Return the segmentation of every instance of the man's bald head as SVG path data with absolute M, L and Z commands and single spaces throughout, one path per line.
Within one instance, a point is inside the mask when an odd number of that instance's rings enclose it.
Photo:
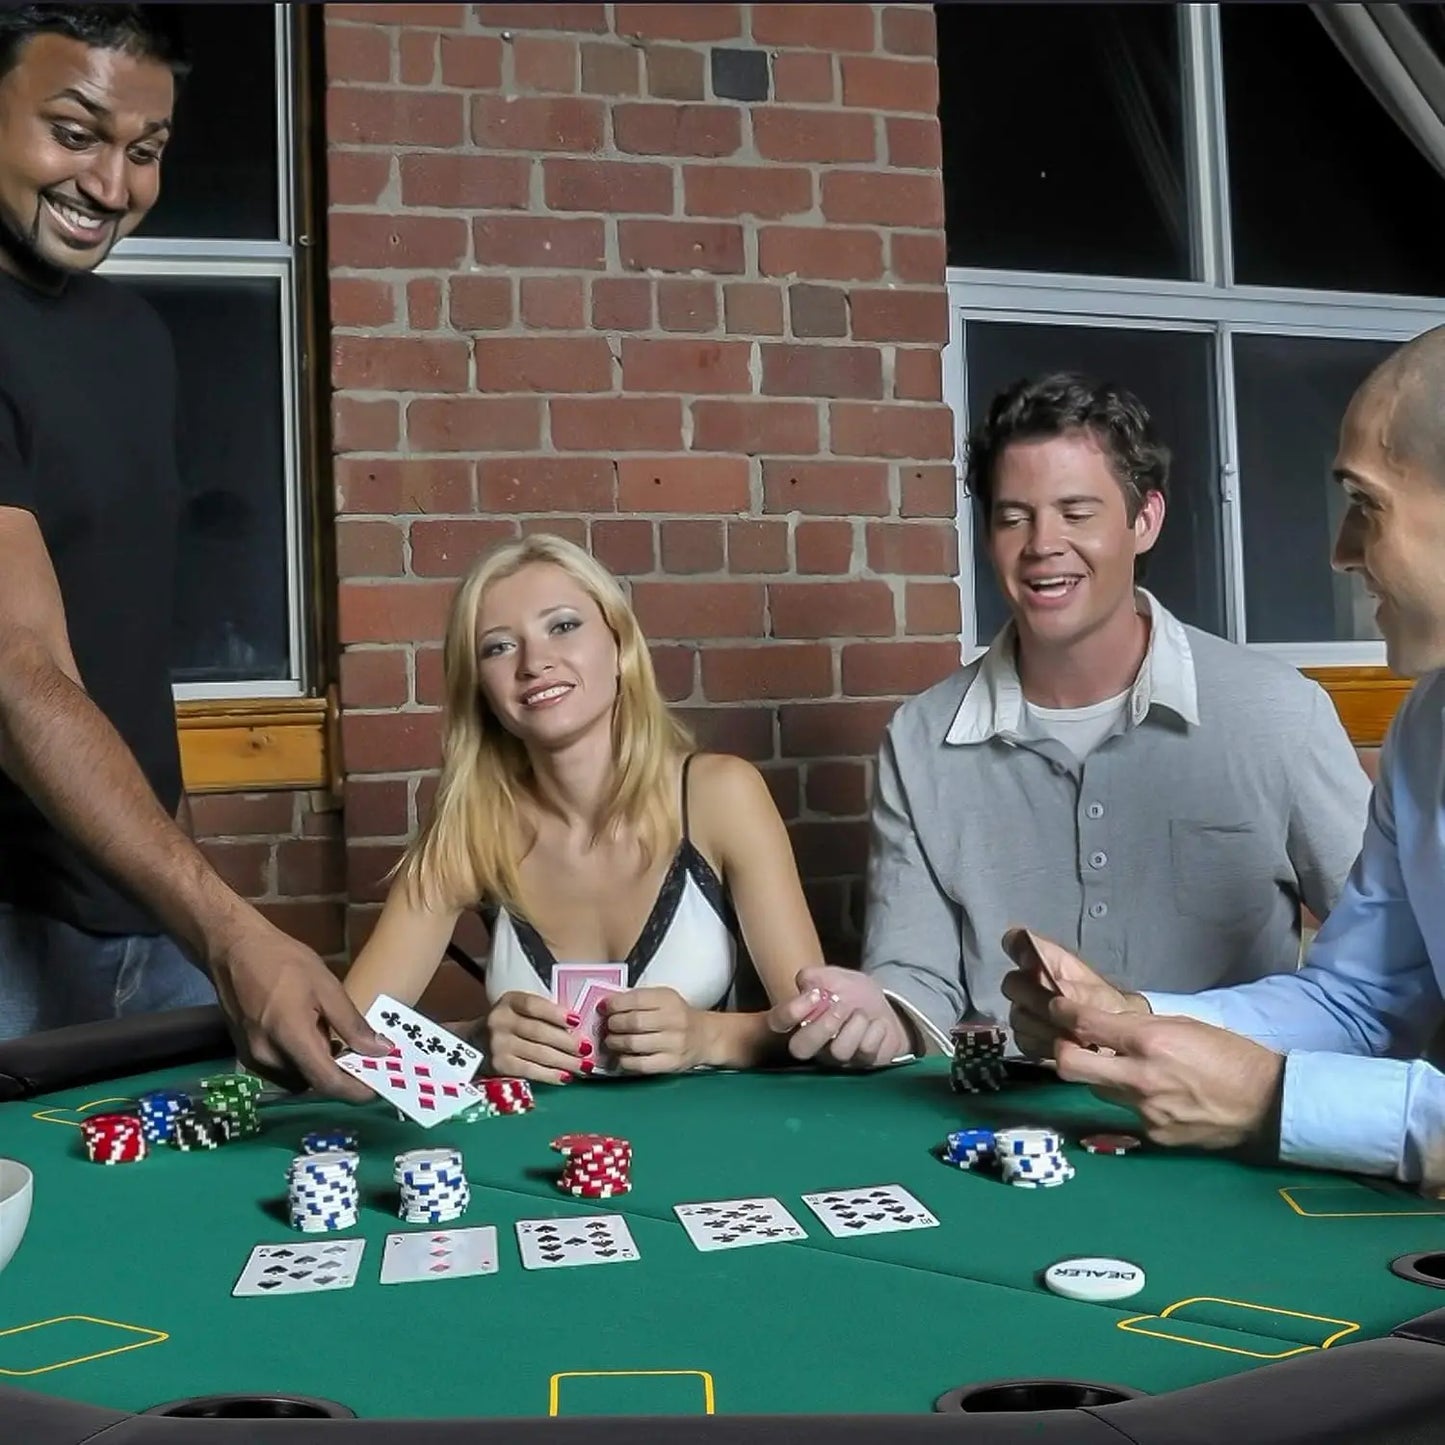
M 1445 487 L 1445 325 L 1424 333 L 1399 348 L 1375 369 L 1356 394 L 1351 408 L 1371 411 L 1381 426 L 1380 444 L 1392 464 L 1400 468 L 1419 467 Z

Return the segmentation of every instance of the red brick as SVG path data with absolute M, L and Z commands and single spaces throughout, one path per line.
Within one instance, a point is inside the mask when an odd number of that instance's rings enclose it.
M 798 637 L 891 636 L 895 630 L 893 593 L 885 581 L 858 581 L 838 582 L 785 582 L 768 584 L 768 595 L 771 620 L 770 635 L 779 638 Z
M 338 576 L 345 578 L 401 576 L 405 572 L 403 530 L 396 522 L 390 520 L 362 521 L 344 517 L 337 520 L 335 528 Z
M 345 947 L 344 905 L 341 900 L 327 901 L 270 901 L 258 904 L 258 911 L 277 928 L 325 958 L 339 956 Z
M 581 46 L 581 90 L 585 93 L 612 96 L 636 95 L 640 92 L 639 55 L 637 47 L 607 42 L 584 42 Z
M 683 165 L 685 213 L 696 216 L 737 217 L 749 215 L 769 219 L 776 219 L 809 211 L 814 205 L 812 173 L 803 167 L 724 165 Z
M 602 4 L 509 4 L 478 5 L 473 7 L 480 24 L 512 29 L 533 29 L 600 32 L 607 30 L 606 6 Z
M 339 640 L 344 645 L 356 643 L 408 642 L 441 636 L 452 589 L 446 584 L 427 582 L 343 583 L 339 585 L 338 630 Z
M 398 78 L 404 85 L 431 86 L 435 82 L 436 76 L 439 35 L 435 32 L 412 30 L 401 30 L 398 40 Z
M 342 839 L 342 821 L 340 804 L 332 800 L 329 795 L 311 794 L 302 810 L 301 820 L 302 836 L 309 838 L 322 838 L 337 840 Z M 327 800 L 323 803 L 317 800 L 323 797 Z
M 505 277 L 459 275 L 450 278 L 448 296 L 448 313 L 451 326 L 465 330 L 485 330 L 504 329 L 512 325 L 513 314 L 512 281 Z
M 610 391 L 613 387 L 613 357 L 606 338 L 596 335 L 576 338 L 483 338 L 475 342 L 476 389 L 483 392 L 526 391 L 553 393 Z
M 659 451 L 680 450 L 682 445 L 682 423 L 681 402 L 676 398 L 617 398 L 558 399 L 550 403 L 552 445 L 560 450 L 605 451 Z
M 468 388 L 469 374 L 466 343 L 456 340 L 340 335 L 333 339 L 331 376 L 333 387 L 344 390 L 454 392 Z
M 638 102 L 618 104 L 613 111 L 613 125 L 616 147 L 620 151 L 634 154 L 719 157 L 735 154 L 741 144 L 741 111 L 735 107 L 695 104 L 653 104 Z
M 343 150 L 332 146 L 328 152 L 326 160 L 328 199 L 332 207 L 376 204 L 388 184 L 392 157 L 389 153 Z
M 686 646 L 657 646 L 649 649 L 659 689 L 665 699 L 670 702 L 680 702 L 691 696 L 695 688 L 695 667 L 697 652 L 695 648 Z
M 291 833 L 295 825 L 295 794 L 277 792 L 256 794 L 198 794 L 190 797 L 190 808 L 197 837 L 271 836 Z
M 745 342 L 634 339 L 622 341 L 622 389 L 631 392 L 679 392 L 689 394 L 749 393 L 752 387 L 749 371 L 750 344 Z
M 481 458 L 478 471 L 478 507 L 485 512 L 609 512 L 614 510 L 614 463 L 607 457 L 539 457 Z
M 327 22 L 342 21 L 355 21 L 368 24 L 429 26 L 441 28 L 460 28 L 465 22 L 465 6 L 460 4 L 389 4 L 329 4 L 326 13 Z
M 796 524 L 794 539 L 797 572 L 802 575 L 826 575 L 847 576 L 853 571 L 854 524 L 846 520 L 800 520 Z
M 877 751 L 886 725 L 896 708 L 894 701 L 859 700 L 797 704 L 780 708 L 781 748 L 783 755 L 791 757 L 842 756 L 873 756 Z
M 512 42 L 514 83 L 518 89 L 554 93 L 573 93 L 577 91 L 579 58 L 576 41 L 547 37 L 519 36 Z
M 774 97 L 777 102 L 795 104 L 831 104 L 836 98 L 833 56 L 825 53 L 783 52 L 775 55 L 772 68 Z
M 885 6 L 882 13 L 882 38 L 884 50 L 894 54 L 925 56 L 936 55 L 937 41 L 935 18 L 932 5 L 907 5 L 902 6 Z
M 585 549 L 588 547 L 588 521 L 580 517 L 563 517 L 552 513 L 545 516 L 523 518 L 520 523 L 522 535 L 548 534 L 561 537 Z
M 617 34 L 648 39 L 667 39 L 687 41 L 712 41 L 733 38 L 740 34 L 740 6 L 733 4 L 690 3 L 686 4 L 620 4 L 615 7 L 615 29 Z
M 663 278 L 656 282 L 659 329 L 671 332 L 710 332 L 718 327 L 718 285 L 712 281 Z
M 900 348 L 895 351 L 893 395 L 899 399 L 937 402 L 942 400 L 942 380 L 941 353 L 931 348 Z
M 944 285 L 947 260 L 945 237 L 941 231 L 919 233 L 891 232 L 889 239 L 890 270 L 894 279 L 901 282 L 928 284 L 940 287 Z
M 867 347 L 779 344 L 761 344 L 762 394 L 788 396 L 882 398 L 882 354 L 878 349 Z
M 768 226 L 759 232 L 759 269 L 763 275 L 789 276 L 829 280 L 874 280 L 882 275 L 883 263 L 882 239 L 876 231 L 827 227 Z
M 439 707 L 445 703 L 446 687 L 443 663 L 443 649 L 439 646 L 418 646 L 414 654 L 414 682 L 415 702 L 422 707 Z
M 271 844 L 260 842 L 223 842 L 204 840 L 201 844 L 202 851 L 213 868 L 233 891 L 248 899 L 256 899 L 273 891 L 270 885 Z
M 421 398 L 410 403 L 407 409 L 407 437 L 412 449 L 429 452 L 532 451 L 541 445 L 542 401 L 533 397 L 453 397 L 449 398 Z
M 480 90 L 498 90 L 502 83 L 502 42 L 495 36 L 443 35 L 440 44 L 441 76 L 443 85 Z
M 346 396 L 334 396 L 332 403 L 332 448 L 335 453 L 395 451 L 400 439 L 400 408 L 396 400 L 367 400 Z
M 397 647 L 374 648 L 352 648 L 342 651 L 339 664 L 339 683 L 341 704 L 346 708 L 376 709 L 405 706 L 409 699 L 408 660 L 405 651 Z
M 797 818 L 799 811 L 800 788 L 799 769 L 793 764 L 784 764 L 764 768 L 760 770 L 780 816 L 785 822 Z
M 673 574 L 699 574 L 720 572 L 724 566 L 724 534 L 722 522 L 713 520 L 688 519 L 664 521 L 658 524 L 659 556 L 662 571 Z
M 595 152 L 603 148 L 605 103 L 594 98 L 566 97 L 547 99 L 506 95 L 478 95 L 472 99 L 471 130 L 473 144 L 485 149 L 560 152 Z
M 677 716 L 693 733 L 700 749 L 728 753 L 759 762 L 773 758 L 774 752 L 773 737 L 774 725 L 772 708 L 731 707 L 676 709 Z
M 816 49 L 827 51 L 872 51 L 875 45 L 874 6 L 859 4 L 796 4 L 755 4 L 751 6 L 751 28 L 753 41 L 763 44 Z
M 867 813 L 869 798 L 868 765 L 863 762 L 813 762 L 807 766 L 806 788 L 807 805 L 810 811 L 835 816 L 857 816 Z
M 422 146 L 449 147 L 463 142 L 465 117 L 462 97 L 439 92 L 370 88 L 332 87 L 326 95 L 326 136 L 330 145 Z
M 788 549 L 788 525 L 784 520 L 741 519 L 729 521 L 727 525 L 728 569 L 733 575 L 754 573 L 771 574 L 787 572 L 789 566 Z
M 520 282 L 522 325 L 537 328 L 541 331 L 579 331 L 587 325 L 587 305 L 581 276 L 523 276 Z
M 790 826 L 789 833 L 800 874 L 809 878 L 858 875 L 867 865 L 869 831 L 866 821 L 798 821 Z
M 389 282 L 367 278 L 339 276 L 331 276 L 329 289 L 330 311 L 333 326 L 340 328 L 362 328 L 387 326 L 396 318 L 395 291 Z
M 633 584 L 632 601 L 644 633 L 650 638 L 756 637 L 762 636 L 764 591 L 761 584 L 746 582 L 638 582 Z
M 564 219 L 536 215 L 522 216 L 498 215 L 477 218 L 473 224 L 473 240 L 477 262 L 482 265 L 527 268 L 603 270 L 606 266 L 604 222 L 589 218 Z
M 549 159 L 543 163 L 545 202 L 550 210 L 667 214 L 673 210 L 673 172 L 663 164 Z
M 392 516 L 472 511 L 473 499 L 470 463 L 459 460 L 421 460 L 386 458 L 367 459 L 343 458 L 336 463 L 335 474 L 339 511 L 346 513 L 377 514 Z
M 949 675 L 960 666 L 960 650 L 957 642 L 894 641 L 881 643 L 845 645 L 842 650 L 842 687 L 844 693 L 853 696 L 918 694 Z
M 920 112 L 934 116 L 938 108 L 939 68 L 932 59 L 918 61 L 866 56 L 847 56 L 841 60 L 843 105 L 869 108 L 874 110 Z
M 878 573 L 913 576 L 931 574 L 953 576 L 958 568 L 957 528 L 951 523 L 920 521 L 869 523 L 866 529 L 866 548 L 869 568 Z
M 877 156 L 873 116 L 848 114 L 832 110 L 809 110 L 790 107 L 758 105 L 752 111 L 754 141 L 759 155 L 769 160 L 788 162 L 872 162 Z
M 683 101 L 704 100 L 706 92 L 706 67 L 704 54 L 699 50 L 670 46 L 649 45 L 645 48 L 648 92 L 653 98 Z
M 913 291 L 890 289 L 854 289 L 849 296 L 854 339 L 867 340 L 946 342 L 948 333 L 947 292 L 941 288 Z
M 955 518 L 958 512 L 959 498 L 957 475 L 952 463 L 926 466 L 900 468 L 900 515 L 907 517 L 936 517 Z
M 821 205 L 824 216 L 829 223 L 860 223 L 917 228 L 943 225 L 943 201 L 941 175 L 880 171 L 838 171 L 824 174 L 821 190 Z
M 402 780 L 368 779 L 346 779 L 344 797 L 346 831 L 350 838 L 405 837 L 411 832 L 408 810 L 408 783 Z
M 379 902 L 385 898 L 391 886 L 391 871 L 404 852 L 403 845 L 399 844 L 350 844 L 346 851 L 346 894 L 350 902 Z
M 302 898 L 337 894 L 345 890 L 345 848 L 339 839 L 317 837 L 284 840 L 278 844 L 276 854 L 277 892 L 289 898 Z
M 401 195 L 403 205 L 410 207 L 481 209 L 526 209 L 529 203 L 529 180 L 532 162 L 522 157 L 436 153 L 417 153 L 400 156 Z
M 410 527 L 412 570 L 419 577 L 457 578 L 463 575 L 479 557 L 518 536 L 517 524 L 513 521 L 491 518 L 465 518 L 461 519 L 418 519 Z
M 382 773 L 391 774 L 437 767 L 440 760 L 442 719 L 439 710 L 370 713 L 345 712 L 342 716 L 342 739 L 347 775 Z
M 388 31 L 372 26 L 355 26 L 334 24 L 326 27 L 324 45 L 327 80 L 332 84 L 345 83 L 385 83 L 391 80 L 392 37 Z
M 833 692 L 833 667 L 830 647 L 820 643 L 786 644 L 770 643 L 740 648 L 709 648 L 701 653 L 703 693 L 709 701 L 720 702 L 825 697 Z
M 652 326 L 652 289 L 650 280 L 636 278 L 609 278 L 596 278 L 591 287 L 592 326 L 606 330 L 646 330 Z
M 765 460 L 762 467 L 765 512 L 798 512 L 839 516 L 887 513 L 890 507 L 887 467 L 878 463 L 833 461 L 801 462 Z
M 623 268 L 634 271 L 741 273 L 745 268 L 742 228 L 737 225 L 697 222 L 623 220 L 618 222 L 618 249 Z
M 748 462 L 740 457 L 698 457 L 693 456 L 621 459 L 618 463 L 618 508 L 628 512 L 722 513 L 747 511 L 750 497 Z
M 630 518 L 594 521 L 591 530 L 592 554 L 615 574 L 623 576 L 646 575 L 656 570 L 653 526 L 650 522 Z
M 889 165 L 897 168 L 936 171 L 942 166 L 941 131 L 936 117 L 925 119 L 890 116 L 884 121 Z
M 905 632 L 910 635 L 940 635 L 957 636 L 961 631 L 961 606 L 958 586 L 952 582 L 910 582 L 905 584 Z
M 703 400 L 692 404 L 694 426 L 693 445 L 698 451 L 735 452 L 751 455 L 770 453 L 812 455 L 819 449 L 819 420 L 816 406 L 800 402 L 752 402 Z
M 332 211 L 329 221 L 330 264 L 336 267 L 364 269 L 449 269 L 459 265 L 466 252 L 466 223 L 461 218 L 381 215 Z
M 830 407 L 830 436 L 834 453 L 841 456 L 874 456 L 929 459 L 952 456 L 954 449 L 952 412 L 944 406 L 915 405 L 911 406 L 839 402 Z
M 423 277 L 408 281 L 406 289 L 408 324 L 412 330 L 428 331 L 439 329 L 443 289 L 441 278 Z
M 767 283 L 735 282 L 724 285 L 724 312 L 726 329 L 732 333 L 753 336 L 781 335 L 783 331 L 782 287 Z
M 798 283 L 788 287 L 790 324 L 793 335 L 799 338 L 842 338 L 848 335 L 848 310 L 847 293 L 841 288 Z

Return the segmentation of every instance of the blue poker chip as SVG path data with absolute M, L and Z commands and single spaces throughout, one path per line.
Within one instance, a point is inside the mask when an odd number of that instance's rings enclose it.
M 358 1136 L 353 1132 L 341 1129 L 317 1131 L 306 1134 L 301 1141 L 302 1152 L 308 1155 L 336 1151 L 355 1151 L 358 1147 Z

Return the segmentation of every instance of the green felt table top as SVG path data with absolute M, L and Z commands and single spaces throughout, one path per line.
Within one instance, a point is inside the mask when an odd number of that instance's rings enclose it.
M 1080 1134 L 1127 1125 L 1127 1116 L 1081 1089 L 1050 1083 L 1015 1085 L 999 1095 L 954 1096 L 939 1060 L 871 1075 L 824 1075 L 806 1071 L 593 1082 L 540 1090 L 532 1113 L 420 1130 L 379 1103 L 359 1109 L 307 1101 L 266 1108 L 262 1136 L 202 1154 L 160 1148 L 139 1164 L 102 1167 L 85 1161 L 72 1110 L 211 1071 L 168 1071 L 0 1107 L 0 1151 L 36 1171 L 34 1220 L 0 1285 L 0 1383 L 132 1410 L 183 1396 L 236 1391 L 292 1392 L 339 1400 L 368 1417 L 610 1413 L 913 1412 L 957 1385 L 1006 1377 L 1068 1376 L 1162 1392 L 1313 1349 L 1380 1334 L 1442 1302 L 1441 1294 L 1389 1273 L 1396 1255 L 1445 1246 L 1445 1205 L 1387 1185 L 1147 1147 L 1123 1158 L 1090 1155 L 1076 1145 Z M 356 1287 L 344 1292 L 237 1300 L 229 1294 L 253 1244 L 303 1240 L 284 1224 L 284 1171 L 304 1132 L 340 1122 L 361 1135 L 363 1208 L 356 1231 L 369 1242 Z M 377 1282 L 383 1237 L 399 1229 L 391 1167 L 398 1151 L 438 1143 L 462 1148 L 474 1196 L 462 1225 L 497 1224 L 501 1269 L 493 1276 L 383 1287 Z M 929 1152 L 952 1127 L 1043 1122 L 1060 1128 L 1078 1177 L 1058 1189 L 1028 1191 L 943 1166 Z M 626 1214 L 641 1257 L 618 1266 L 523 1271 L 512 1227 L 519 1218 Z M 809 1233 L 805 1242 L 698 1253 L 671 1212 L 674 1203 L 754 1195 L 779 1197 Z M 902 1183 L 940 1218 L 939 1228 L 837 1240 L 799 1198 L 807 1191 Z M 612 1201 L 577 1201 L 556 1192 L 553 1136 L 574 1130 L 622 1134 L 634 1143 L 633 1192 Z M 1147 1271 L 1143 1293 L 1113 1306 L 1054 1298 L 1037 1280 L 1045 1265 L 1068 1254 L 1121 1256 Z

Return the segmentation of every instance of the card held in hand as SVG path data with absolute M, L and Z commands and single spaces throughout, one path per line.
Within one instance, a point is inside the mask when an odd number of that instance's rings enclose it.
M 405 1060 L 428 1065 L 431 1078 L 437 1081 L 472 1080 L 483 1061 L 481 1052 L 454 1034 L 386 994 L 380 994 L 364 1016 L 372 1028 L 393 1042 Z
M 471 1082 L 435 1079 L 429 1064 L 407 1061 L 397 1049 L 389 1056 L 377 1058 L 350 1052 L 338 1056 L 335 1062 L 343 1071 L 357 1078 L 415 1122 L 427 1128 L 444 1121 L 468 1106 L 485 1098 L 483 1091 Z

